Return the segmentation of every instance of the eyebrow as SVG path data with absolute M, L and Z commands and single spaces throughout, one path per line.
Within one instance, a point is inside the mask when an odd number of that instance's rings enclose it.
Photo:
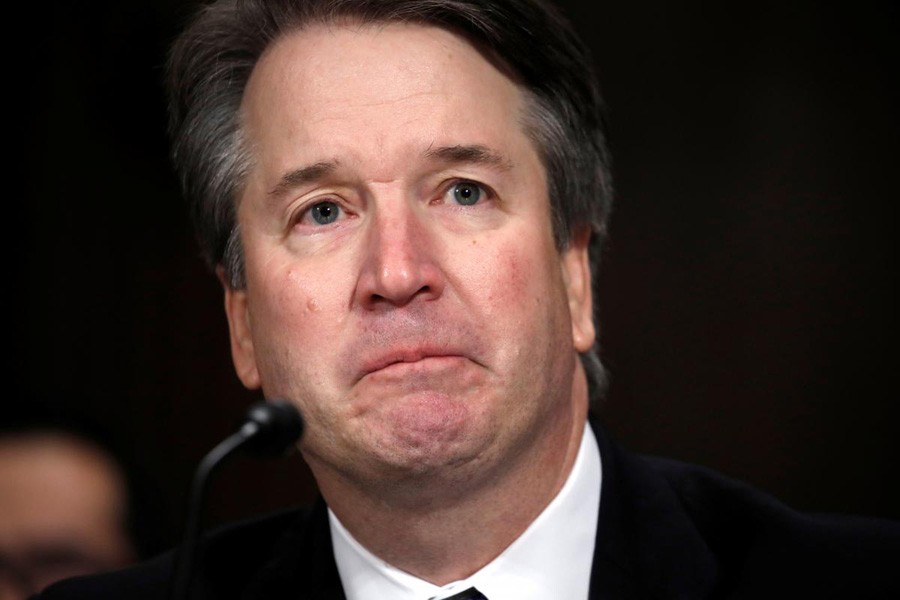
M 506 171 L 512 169 L 512 163 L 502 155 L 483 145 L 476 144 L 474 145 L 456 145 L 430 149 L 424 154 L 429 158 L 436 158 L 449 163 L 460 164 L 469 163 L 490 166 Z
M 269 191 L 268 196 L 271 198 L 278 198 L 292 189 L 318 180 L 333 172 L 339 164 L 335 161 L 324 161 L 292 170 L 284 174 L 273 188 Z
M 452 164 L 477 164 L 490 166 L 505 171 L 512 169 L 512 163 L 502 155 L 483 145 L 475 144 L 473 145 L 459 145 L 431 148 L 425 152 L 426 158 L 435 159 Z M 319 162 L 288 171 L 268 193 L 269 198 L 276 199 L 284 195 L 294 188 L 317 181 L 334 172 L 340 164 L 335 160 Z

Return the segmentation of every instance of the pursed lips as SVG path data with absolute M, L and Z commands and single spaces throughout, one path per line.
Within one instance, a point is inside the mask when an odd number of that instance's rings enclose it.
M 360 370 L 357 381 L 370 375 L 389 370 L 395 365 L 416 365 L 434 360 L 436 366 L 454 359 L 465 359 L 466 357 L 463 351 L 449 348 L 429 348 L 422 347 L 414 348 L 400 349 L 378 354 L 378 355 L 364 361 Z

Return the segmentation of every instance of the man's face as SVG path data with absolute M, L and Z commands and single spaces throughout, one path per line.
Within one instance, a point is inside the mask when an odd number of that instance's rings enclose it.
M 248 387 L 262 387 L 268 398 L 288 398 L 300 407 L 307 424 L 302 450 L 319 478 L 326 471 L 370 483 L 399 480 L 412 475 L 489 472 L 492 466 L 510 464 L 537 444 L 566 445 L 587 406 L 577 353 L 593 343 L 585 233 L 560 255 L 553 243 L 546 179 L 536 148 L 523 129 L 524 101 L 520 90 L 462 38 L 438 28 L 394 24 L 371 26 L 314 26 L 284 37 L 267 50 L 253 72 L 242 105 L 246 142 L 254 160 L 237 211 L 246 264 L 246 290 L 225 290 L 237 374 Z
M 114 462 L 97 448 L 77 438 L 54 432 L 35 432 L 23 434 L 7 434 L 0 441 L 0 600 L 15 600 L 28 597 L 51 583 L 69 577 L 122 567 L 133 559 L 134 554 L 124 526 L 127 501 L 127 494 L 122 476 Z

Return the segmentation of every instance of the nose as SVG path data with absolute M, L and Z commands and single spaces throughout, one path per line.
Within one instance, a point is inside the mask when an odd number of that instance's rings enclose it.
M 356 300 L 359 305 L 370 310 L 405 306 L 413 302 L 434 300 L 442 295 L 445 283 L 445 275 L 439 264 L 438 247 L 435 232 L 430 230 L 426 215 L 403 200 L 380 205 L 374 213 L 364 241 L 363 257 L 356 292 Z

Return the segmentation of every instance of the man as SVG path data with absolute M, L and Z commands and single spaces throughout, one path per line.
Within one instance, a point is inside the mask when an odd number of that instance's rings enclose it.
M 82 415 L 72 414 L 34 398 L 15 398 L 6 403 L 0 429 L 0 600 L 24 599 L 53 582 L 69 577 L 121 568 L 140 558 L 152 556 L 166 546 L 160 538 L 163 513 L 155 503 L 147 482 L 139 476 L 134 464 L 112 436 Z
M 0 600 L 23 599 L 49 584 L 67 577 L 123 567 L 134 559 L 134 550 L 125 530 L 126 491 L 117 466 L 96 448 L 77 438 L 53 432 L 28 433 L 0 437 Z
M 611 187 L 596 85 L 583 47 L 557 12 L 537 0 L 450 1 L 260 0 L 217 3 L 206 8 L 176 44 L 171 61 L 173 151 L 208 257 L 223 283 L 235 368 L 244 385 L 297 404 L 307 425 L 300 447 L 316 478 L 325 502 L 311 512 L 271 518 L 211 535 L 195 582 L 196 598 L 504 598 L 735 597 L 789 593 L 873 597 L 898 589 L 886 566 L 900 555 L 900 532 L 895 524 L 817 520 L 792 513 L 769 498 L 698 468 L 628 456 L 587 423 L 589 397 L 600 393 L 604 379 L 594 348 L 591 283 L 610 205 Z M 53 587 L 44 597 L 162 597 L 171 571 L 171 556 L 134 570 Z

